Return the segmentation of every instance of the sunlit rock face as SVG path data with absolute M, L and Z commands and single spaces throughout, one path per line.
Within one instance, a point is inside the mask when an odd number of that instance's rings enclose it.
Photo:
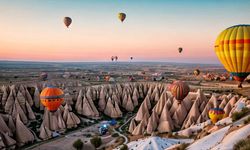
M 204 122 L 209 120 L 208 113 L 209 109 L 217 107 L 223 108 L 226 116 L 231 116 L 232 112 L 239 111 L 241 105 L 246 106 L 247 98 L 241 97 L 241 98 L 237 95 L 231 95 L 233 94 L 225 95 L 218 95 L 207 96 L 199 89 L 196 93 L 190 92 L 188 96 L 179 104 L 177 102 L 172 96 L 169 92 L 161 92 L 159 97 L 160 97 L 155 105 L 152 105 L 152 102 L 155 100 L 154 97 L 149 100 L 149 95 L 152 96 L 151 92 L 147 92 L 147 94 L 143 102 L 142 102 L 134 119 L 130 121 L 129 132 L 133 135 L 138 135 L 146 133 L 150 134 L 154 132 L 164 133 L 168 132 L 172 132 L 174 130 L 189 128 L 191 126 L 195 124 Z M 148 120 L 148 123 L 143 122 L 143 120 Z M 149 90 L 153 88 L 149 86 Z

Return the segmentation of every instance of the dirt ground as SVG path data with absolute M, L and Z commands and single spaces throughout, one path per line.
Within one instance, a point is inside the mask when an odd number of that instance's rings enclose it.
M 39 144 L 31 150 L 75 150 L 72 145 L 77 139 L 81 139 L 83 141 L 84 145 L 84 150 L 95 150 L 94 146 L 90 143 L 90 141 L 91 137 L 92 137 L 99 134 L 99 126 L 103 123 L 99 123 L 83 129 L 82 129 L 73 133 L 71 133 L 60 138 L 56 139 L 52 141 L 47 141 L 49 142 L 39 145 Z M 109 134 L 105 134 L 107 135 L 101 136 L 102 140 L 102 145 L 106 145 L 110 142 L 116 139 Z M 92 135 L 89 137 L 85 136 L 89 134 Z

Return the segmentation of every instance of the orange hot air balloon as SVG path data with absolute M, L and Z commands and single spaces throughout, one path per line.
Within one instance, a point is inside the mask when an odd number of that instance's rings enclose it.
M 180 81 L 175 81 L 174 83 L 169 86 L 169 89 L 172 94 L 175 98 L 175 99 L 179 101 L 179 103 L 187 96 L 190 90 L 190 89 L 187 83 Z
M 218 121 L 222 119 L 223 118 L 225 113 L 223 109 L 221 108 L 211 108 L 209 111 L 209 117 L 214 124 Z
M 219 36 L 217 38 L 215 44 L 215 51 L 221 63 L 222 63 L 226 70 L 232 74 L 234 79 L 239 82 L 239 83 L 238 87 L 242 87 L 242 83 L 246 77 L 250 74 L 250 25 L 237 25 L 228 28 L 221 32 Z
M 53 86 L 49 86 L 45 88 L 44 88 L 41 93 L 40 96 L 41 103 L 50 111 L 52 112 L 56 111 L 63 101 L 64 99 L 64 95 L 63 91 L 59 88 L 57 88 Z
M 126 14 L 124 13 L 118 13 L 118 17 L 120 21 L 121 20 L 122 23 L 125 19 L 126 17 Z
M 69 27 L 72 22 L 72 19 L 69 17 L 64 17 L 64 23 L 67 28 Z

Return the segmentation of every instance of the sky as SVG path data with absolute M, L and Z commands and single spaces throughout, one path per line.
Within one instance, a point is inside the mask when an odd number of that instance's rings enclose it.
M 114 55 L 118 56 L 120 61 L 129 61 L 130 56 L 134 56 L 134 61 L 155 61 L 178 62 L 211 63 L 219 63 L 214 51 L 214 43 L 219 33 L 228 27 L 239 24 L 250 24 L 250 0 L 211 0 L 207 1 L 203 0 L 105 0 L 0 0 L 0 60 L 44 61 L 82 62 L 89 61 L 110 61 L 110 57 Z M 65 16 L 71 17 L 73 21 L 69 28 L 66 28 L 62 21 Z M 122 23 L 118 20 L 117 13 L 124 12 L 127 16 L 126 20 Z M 179 46 L 183 48 L 183 52 L 179 55 L 178 51 Z

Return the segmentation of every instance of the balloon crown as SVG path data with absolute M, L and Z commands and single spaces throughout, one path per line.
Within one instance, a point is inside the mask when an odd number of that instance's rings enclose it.
M 227 28 L 227 29 L 240 26 L 250 26 L 249 24 L 241 24 L 237 25 L 234 25 L 230 27 Z

